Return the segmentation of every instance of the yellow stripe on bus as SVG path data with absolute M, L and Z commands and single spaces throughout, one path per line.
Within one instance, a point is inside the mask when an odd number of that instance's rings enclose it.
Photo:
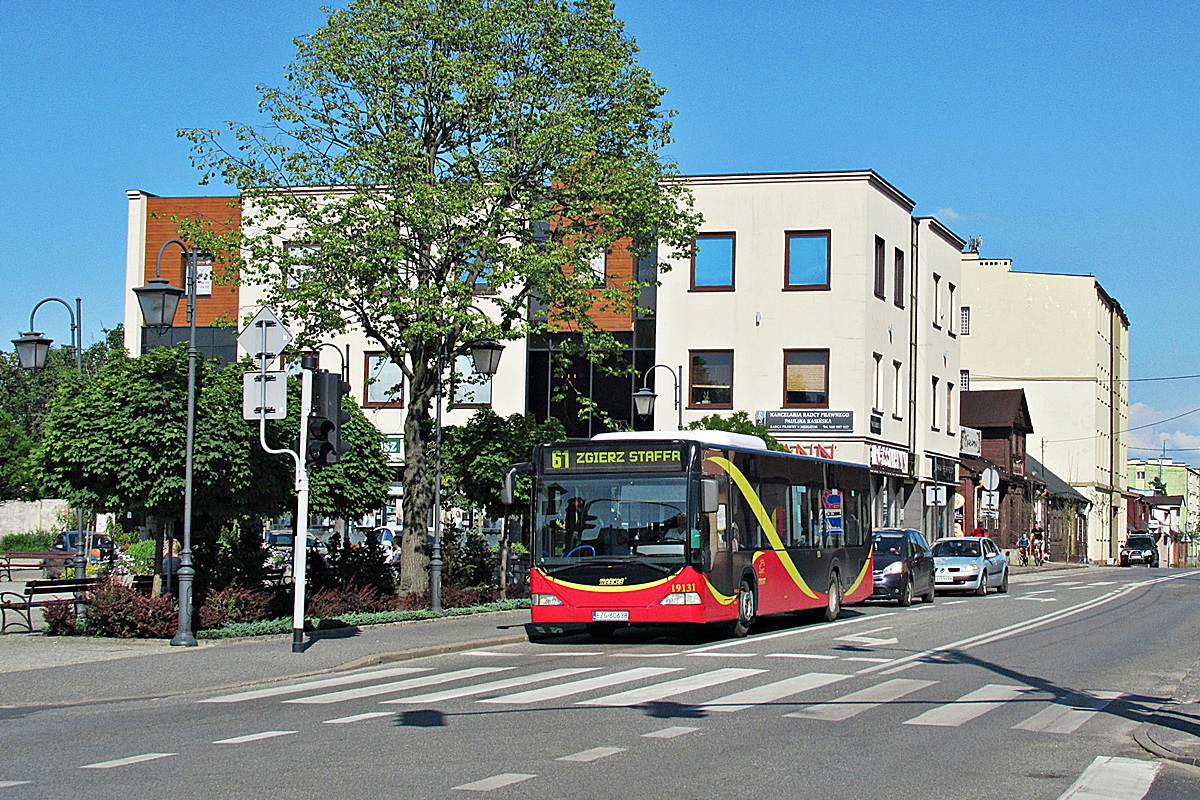
M 818 599 L 818 595 L 805 582 L 781 540 L 770 516 L 744 474 L 729 460 L 719 456 L 712 456 L 708 458 L 729 474 L 752 509 L 773 549 L 788 556 L 779 560 L 796 585 L 804 594 L 813 599 Z

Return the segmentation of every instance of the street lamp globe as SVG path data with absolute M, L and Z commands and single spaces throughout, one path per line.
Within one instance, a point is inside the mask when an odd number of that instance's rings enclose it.
M 655 403 L 657 395 L 651 388 L 645 386 L 632 394 L 636 412 L 641 417 L 648 417 L 653 415 Z
M 472 356 L 476 374 L 493 376 L 497 371 L 500 358 L 505 347 L 494 339 L 484 339 L 471 342 L 467 344 Z
M 131 289 L 136 296 L 147 327 L 160 331 L 172 326 L 178 302 L 184 293 L 183 289 L 171 285 L 167 279 L 157 277 L 150 280 L 147 285 Z
M 21 366 L 26 369 L 40 369 L 44 368 L 52 340 L 43 336 L 40 332 L 30 331 L 13 340 Z

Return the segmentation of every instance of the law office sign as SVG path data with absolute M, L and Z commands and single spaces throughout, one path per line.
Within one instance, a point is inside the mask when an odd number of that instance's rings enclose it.
M 853 411 L 848 410 L 808 409 L 786 409 L 784 410 L 764 410 L 756 411 L 755 418 L 757 424 L 765 426 L 771 431 L 788 432 L 818 432 L 822 433 L 839 432 L 852 433 L 854 429 L 853 424 Z

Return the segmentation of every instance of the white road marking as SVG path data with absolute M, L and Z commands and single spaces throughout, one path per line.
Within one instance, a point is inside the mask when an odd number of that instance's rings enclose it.
M 687 653 L 686 655 L 690 657 L 711 658 L 751 658 L 758 656 L 754 653 L 723 653 L 717 652 L 709 653 Z
M 602 651 L 561 651 L 559 652 L 541 652 L 534 654 L 539 657 L 557 658 L 574 657 L 594 657 L 610 655 Z
M 515 773 L 505 773 L 454 787 L 453 790 L 474 791 L 490 791 L 537 777 L 533 774 Z
M 917 725 L 951 727 L 957 727 L 982 715 L 1030 691 L 1029 687 L 1023 686 L 989 684 L 952 702 L 939 706 L 905 722 L 906 725 Z
M 695 727 L 683 726 L 672 726 L 648 733 L 643 734 L 643 738 L 656 738 L 669 739 L 684 735 L 699 730 Z
M 521 656 L 523 654 L 510 652 L 502 653 L 483 650 L 476 650 L 474 651 L 467 651 L 464 655 L 480 657 L 502 657 L 513 658 Z
M 1067 697 L 1064 703 L 1055 703 L 1012 728 L 1028 731 L 1063 734 L 1072 733 L 1112 702 L 1121 696 L 1121 692 L 1075 693 Z
M 80 769 L 108 769 L 140 763 L 178 755 L 177 753 L 148 753 L 120 759 L 81 766 Z
M 1045 590 L 1040 590 L 1028 592 L 1025 593 L 1025 596 L 1031 596 L 1043 594 L 1052 594 L 1057 591 L 1053 589 L 1047 589 Z
M 717 699 L 703 705 L 700 710 L 707 712 L 734 712 L 756 705 L 768 703 L 842 680 L 851 676 L 844 674 L 820 673 L 808 673 L 728 695 Z
M 347 724 L 377 718 L 394 716 L 396 712 L 384 711 L 382 712 L 369 712 L 338 718 L 322 721 L 326 724 Z
M 30 783 L 30 781 L 0 781 L 0 789 L 13 787 L 21 785 L 25 785 Z
M 240 744 L 280 737 L 297 733 L 295 730 L 274 730 L 251 734 L 215 741 L 212 743 L 216 745 L 235 744 Z
M 1097 757 L 1068 790 L 1060 796 L 1058 800 L 1141 800 L 1150 789 L 1162 765 L 1162 761 L 1145 761 L 1136 759 L 1113 757 Z
M 725 668 L 681 678 L 577 703 L 583 705 L 616 707 L 621 706 L 632 706 L 656 701 L 699 689 L 705 688 L 766 672 L 760 669 Z
M 1117 582 L 1113 581 L 1099 581 L 1088 584 L 1089 586 L 1098 587 L 1116 585 Z
M 855 692 L 827 703 L 813 705 L 784 716 L 789 717 L 816 719 L 828 721 L 843 721 L 875 707 L 898 699 L 915 691 L 934 685 L 937 681 L 895 679 Z
M 446 700 L 498 691 L 532 683 L 551 680 L 599 670 L 599 666 L 589 668 L 569 668 L 557 669 L 535 674 L 503 679 L 480 684 L 417 695 L 404 698 L 383 701 L 382 704 L 409 704 L 436 703 Z
M 200 703 L 234 703 L 276 696 L 363 682 L 419 672 L 428 672 L 427 668 L 398 667 L 354 674 L 296 684 L 289 684 L 199 700 Z
M 556 761 L 575 762 L 591 762 L 620 753 L 625 751 L 625 748 L 613 747 L 597 747 L 570 755 L 557 758 Z
M 776 653 L 766 655 L 765 658 L 792 658 L 801 659 L 824 660 L 838 660 L 839 656 L 820 654 L 794 653 Z
M 894 637 L 884 638 L 874 637 L 869 634 L 883 632 L 892 629 L 891 626 L 887 626 L 874 629 L 857 634 L 848 635 L 835 638 L 834 641 L 843 641 L 868 647 L 894 644 L 898 643 L 898 639 Z
M 890 658 L 860 657 L 844 657 L 842 660 L 849 662 L 862 662 L 880 664 L 891 663 L 896 659 Z
M 283 701 L 289 704 L 326 704 L 398 692 L 408 689 L 434 685 L 512 669 L 512 667 L 478 667 L 430 675 L 355 689 L 316 695 Z
M 1046 603 L 1057 602 L 1059 598 L 1051 597 L 1039 597 L 1026 595 L 1028 596 L 1022 596 L 1016 597 L 1013 599 L 1021 600 L 1036 601 Z
M 675 657 L 682 654 L 689 654 L 691 653 L 669 652 L 655 652 L 651 653 L 645 652 L 616 652 L 614 653 L 609 653 L 607 657 L 614 658 L 631 658 L 644 659 L 667 658 Z
M 939 604 L 945 606 L 965 603 L 969 601 L 963 600 L 953 600 L 949 601 L 944 601 Z
M 1053 584 L 1056 587 L 1065 587 L 1076 586 L 1082 583 L 1082 581 L 1066 581 Z
M 625 683 L 679 671 L 682 668 L 665 668 L 641 667 L 607 675 L 583 679 L 541 689 L 532 690 L 504 696 L 479 700 L 480 703 L 525 704 L 545 701 Z
M 755 643 L 777 638 L 808 633 L 819 633 L 834 627 L 892 616 L 897 612 L 887 612 L 878 614 L 865 614 L 861 616 L 822 624 L 815 626 L 809 626 L 768 634 L 737 639 L 686 651 L 689 654 L 729 648 L 751 643 Z

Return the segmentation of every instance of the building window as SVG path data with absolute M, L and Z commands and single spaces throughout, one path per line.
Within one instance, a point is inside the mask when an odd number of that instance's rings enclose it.
M 960 335 L 969 335 L 970 331 L 970 307 L 964 305 L 960 310 L 960 320 L 959 331 Z
M 941 276 L 933 273 L 933 326 L 940 329 L 942 326 L 943 316 L 943 312 L 941 296 Z
M 970 390 L 970 374 L 969 370 L 964 369 L 960 371 L 960 387 L 964 390 Z
M 1136 470 L 1136 480 L 1140 482 L 1145 481 L 1146 477 L 1146 472 L 1143 470 Z
M 883 385 L 882 358 L 882 354 L 874 353 L 874 387 L 873 410 L 877 412 L 881 412 L 883 407 L 883 395 L 884 389 Z
M 785 263 L 785 290 L 826 290 L 830 288 L 830 231 L 792 231 L 786 232 Z
M 881 237 L 875 236 L 874 263 L 874 294 L 881 299 L 885 299 L 885 284 L 886 280 L 885 267 L 885 258 L 886 246 L 884 241 Z
M 608 249 L 603 249 L 589 261 L 589 270 L 592 276 L 594 286 L 601 289 L 607 285 L 607 265 Z
M 690 351 L 689 407 L 701 407 L 728 408 L 732 407 L 733 350 L 721 350 L 719 351 Z
M 785 384 L 784 407 L 828 407 L 829 350 L 788 350 L 784 352 L 785 364 Z
M 955 317 L 956 289 L 955 284 L 948 284 L 948 302 L 947 306 L 948 322 L 948 333 L 952 336 L 956 334 L 955 327 Z
M 933 376 L 932 381 L 931 404 L 931 429 L 936 431 L 940 430 L 939 419 L 939 409 L 940 383 L 939 378 Z
M 284 246 L 285 260 L 282 268 L 285 290 L 295 290 L 304 280 L 306 275 L 312 268 L 312 263 L 321 250 L 320 245 L 297 242 L 286 242 Z
M 735 233 L 716 233 L 697 236 L 694 243 L 691 268 L 691 289 L 696 290 L 733 290 L 735 270 Z
M 904 308 L 905 300 L 905 272 L 904 251 L 896 247 L 894 257 L 894 289 L 895 293 L 894 302 L 895 306 L 899 308 Z
M 453 404 L 457 406 L 485 406 L 491 404 L 491 376 L 485 375 L 480 375 L 475 372 L 473 355 L 469 354 L 459 354 L 455 359 L 454 370 L 454 387 L 452 399 Z
M 893 398 L 893 409 L 892 413 L 894 418 L 899 419 L 903 419 L 903 413 L 904 395 L 902 390 L 903 386 L 902 375 L 902 364 L 898 361 L 893 361 L 893 368 L 894 378 L 893 385 L 894 389 Z
M 365 352 L 364 408 L 398 407 L 403 407 L 403 374 L 399 365 L 393 363 L 386 354 L 378 352 Z
M 954 407 L 953 398 L 954 386 L 953 382 L 948 380 L 946 384 L 945 426 L 947 434 L 953 435 L 953 413 Z

